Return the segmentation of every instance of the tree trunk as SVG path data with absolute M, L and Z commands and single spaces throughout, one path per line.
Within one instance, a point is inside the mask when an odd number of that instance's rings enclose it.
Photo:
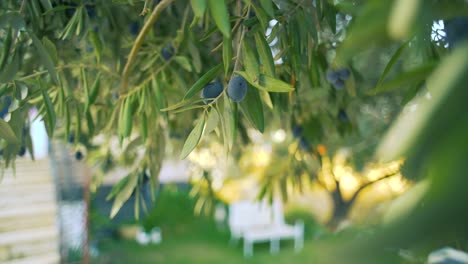
M 344 202 L 342 203 L 334 203 L 333 213 L 332 216 L 328 222 L 327 225 L 332 231 L 336 231 L 342 223 L 346 220 L 347 220 L 349 212 L 353 204 L 353 203 L 348 202 Z

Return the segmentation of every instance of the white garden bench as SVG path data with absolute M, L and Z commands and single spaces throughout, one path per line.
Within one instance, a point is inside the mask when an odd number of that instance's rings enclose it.
M 271 206 L 266 201 L 260 202 L 243 201 L 232 203 L 229 208 L 229 226 L 231 233 L 231 241 L 244 240 L 243 251 L 246 257 L 253 255 L 253 244 L 259 242 L 270 242 L 270 252 L 273 254 L 279 252 L 280 246 L 280 240 L 289 239 L 293 239 L 295 251 L 301 250 L 303 246 L 304 227 L 303 222 L 299 221 L 294 225 L 289 225 L 284 222 L 284 218 L 282 204 L 280 200 L 275 200 Z

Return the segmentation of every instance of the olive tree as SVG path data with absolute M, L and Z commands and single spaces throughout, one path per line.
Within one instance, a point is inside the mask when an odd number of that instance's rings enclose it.
M 248 130 L 269 131 L 281 128 L 293 134 L 296 152 L 284 152 L 291 162 L 286 166 L 299 173 L 305 170 L 314 181 L 324 156 L 331 156 L 343 146 L 351 149 L 355 167 L 370 161 L 406 158 L 407 177 L 415 179 L 431 175 L 444 187 L 445 180 L 435 174 L 451 171 L 454 178 L 466 148 L 454 148 L 467 130 L 461 101 L 466 92 L 461 89 L 467 68 L 467 46 L 464 42 L 467 8 L 466 1 L 410 1 L 246 0 L 196 0 L 186 1 L 112 0 L 6 0 L 0 2 L 0 84 L 1 108 L 0 131 L 3 167 L 14 166 L 16 155 L 33 154 L 29 130 L 31 109 L 38 109 L 36 117 L 44 120 L 49 137 L 69 142 L 77 150 L 76 157 L 100 168 L 95 177 L 96 184 L 116 164 L 129 167 L 129 174 L 115 186 L 110 196 L 114 201 L 112 216 L 146 179 L 155 188 L 162 160 L 168 155 L 168 145 L 178 158 L 184 159 L 204 140 L 220 140 L 227 155 L 239 155 L 244 144 L 249 144 Z M 406 115 L 410 108 L 419 108 L 414 118 L 402 117 L 395 121 L 397 114 Z M 273 189 L 265 185 L 260 195 L 273 195 Z M 382 137 L 395 122 L 389 133 L 374 155 Z M 446 31 L 433 25 L 445 21 Z M 115 144 L 119 146 L 118 154 L 113 149 Z M 424 96 L 433 98 L 426 103 Z M 298 151 L 302 159 L 295 159 Z

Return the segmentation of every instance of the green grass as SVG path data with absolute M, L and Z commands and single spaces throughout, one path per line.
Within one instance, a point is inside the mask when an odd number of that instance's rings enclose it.
M 244 263 L 258 264 L 263 263 L 276 263 L 280 264 L 299 263 L 315 263 L 319 264 L 350 263 L 349 258 L 341 255 L 344 243 L 350 245 L 349 241 L 353 241 L 356 236 L 364 233 L 359 230 L 339 236 L 328 234 L 318 240 L 313 239 L 313 232 L 306 230 L 305 234 L 306 238 L 303 250 L 298 253 L 294 252 L 294 244 L 292 240 L 281 241 L 281 251 L 275 255 L 271 255 L 269 251 L 269 243 L 254 244 L 254 257 L 244 258 L 242 248 L 242 240 L 235 245 L 229 244 L 230 237 L 227 228 L 219 230 L 212 221 L 202 217 L 194 217 L 192 213 L 192 201 L 180 192 L 167 192 L 162 196 L 159 204 L 142 223 L 148 230 L 155 226 L 161 226 L 163 239 L 161 245 L 151 245 L 143 246 L 134 241 L 114 239 L 100 240 L 98 245 L 100 254 L 92 263 L 140 263 L 199 264 L 221 263 L 225 264 Z M 402 263 L 396 253 L 382 250 L 378 260 L 374 259 L 365 262 L 361 261 L 353 263 L 385 264 Z M 306 225 L 306 229 L 316 228 L 316 224 L 310 220 Z M 360 256 L 366 252 L 353 251 Z M 293 218 L 297 217 L 297 211 Z
M 281 243 L 281 249 L 279 253 L 275 255 L 269 255 L 269 243 L 256 244 L 254 250 L 254 256 L 249 258 L 244 258 L 242 252 L 242 244 L 241 242 L 236 245 L 230 245 L 228 236 L 222 233 L 221 234 L 205 233 L 201 230 L 191 229 L 185 229 L 177 233 L 167 234 L 163 238 L 162 244 L 142 246 L 133 241 L 116 240 L 103 242 L 100 247 L 101 255 L 93 263 L 144 263 L 200 264 L 221 263 L 225 264 L 246 263 L 258 264 L 263 263 L 276 263 L 280 264 L 299 263 L 351 263 L 344 260 L 339 262 L 329 259 L 337 257 L 334 248 L 325 242 L 316 240 L 307 240 L 304 249 L 299 253 L 294 253 L 292 241 L 285 241 Z M 390 252 L 377 261 L 364 262 L 367 263 L 401 263 L 395 254 Z

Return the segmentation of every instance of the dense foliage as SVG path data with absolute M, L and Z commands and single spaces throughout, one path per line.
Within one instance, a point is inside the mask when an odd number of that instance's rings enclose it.
M 289 166 L 298 175 L 305 170 L 312 179 L 323 155 L 331 156 L 342 146 L 350 148 L 356 167 L 370 159 L 380 140 L 398 113 L 403 112 L 380 147 L 377 157 L 389 160 L 406 157 L 407 177 L 415 179 L 431 175 L 438 186 L 452 186 L 433 191 L 442 197 L 453 187 L 456 194 L 461 159 L 466 156 L 466 142 L 467 122 L 463 115 L 467 66 L 466 24 L 467 4 L 464 0 L 444 1 L 397 0 L 393 1 L 208 0 L 175 1 L 105 0 L 6 0 L 0 2 L 0 83 L 1 109 L 0 130 L 3 166 L 14 166 L 15 156 L 33 153 L 29 130 L 31 109 L 38 109 L 37 118 L 43 118 L 49 136 L 69 141 L 77 149 L 76 157 L 101 168 L 93 181 L 98 185 L 104 174 L 116 164 L 129 167 L 130 174 L 117 184 L 109 198 L 115 198 L 113 215 L 148 176 L 152 187 L 156 185 L 161 162 L 165 156 L 187 157 L 201 141 L 221 140 L 226 152 L 236 156 L 250 140 L 247 131 L 252 128 L 262 132 L 282 129 L 294 134 L 289 143 L 298 146 L 293 153 L 285 150 L 277 154 L 292 157 Z M 456 178 L 450 184 L 443 176 Z M 446 33 L 440 26 L 445 21 Z M 408 104 L 408 111 L 401 111 Z

